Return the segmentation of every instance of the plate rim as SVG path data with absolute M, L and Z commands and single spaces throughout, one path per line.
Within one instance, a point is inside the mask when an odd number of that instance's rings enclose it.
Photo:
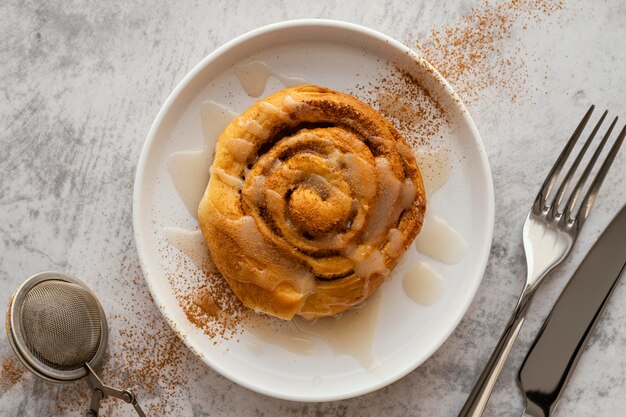
M 146 136 L 135 171 L 132 200 L 133 237 L 143 277 L 160 313 L 168 324 L 189 350 L 202 360 L 205 364 L 223 376 L 243 387 L 270 397 L 291 401 L 312 402 L 333 401 L 357 397 L 380 389 L 397 381 L 416 369 L 434 354 L 449 338 L 467 312 L 476 295 L 478 289 L 484 278 L 492 244 L 495 218 L 495 195 L 491 170 L 483 140 L 464 103 L 444 77 L 422 56 L 399 41 L 381 32 L 358 24 L 332 19 L 293 19 L 274 23 L 257 28 L 240 35 L 225 43 L 206 56 L 183 77 L 168 96 L 160 108 Z M 145 258 L 144 237 L 140 229 L 140 197 L 144 183 L 144 173 L 149 151 L 156 139 L 156 133 L 177 98 L 206 66 L 231 49 L 256 37 L 274 31 L 305 26 L 323 28 L 331 27 L 355 32 L 384 41 L 392 47 L 405 53 L 435 76 L 445 92 L 451 96 L 455 105 L 459 108 L 462 117 L 475 143 L 478 155 L 482 163 L 480 167 L 485 180 L 487 226 L 486 239 L 478 260 L 478 270 L 482 272 L 470 291 L 471 295 L 458 311 L 451 326 L 447 329 L 439 342 L 434 344 L 421 358 L 390 377 L 384 378 L 366 387 L 348 393 L 305 396 L 277 391 L 254 384 L 226 370 L 216 361 L 212 360 L 205 355 L 199 354 L 179 328 L 177 322 L 167 313 L 165 304 L 149 278 L 148 268 Z

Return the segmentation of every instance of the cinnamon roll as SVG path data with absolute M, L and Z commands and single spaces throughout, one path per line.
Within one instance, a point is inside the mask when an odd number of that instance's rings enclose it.
M 199 224 L 216 265 L 238 298 L 247 306 L 255 310 L 286 319 L 299 315 L 307 318 L 334 315 L 362 302 L 372 295 L 389 275 L 400 257 L 419 232 L 423 222 L 426 201 L 422 179 L 412 151 L 397 130 L 378 112 L 352 96 L 313 85 L 306 85 L 282 90 L 256 103 L 228 125 L 218 139 L 209 183 L 198 209 Z

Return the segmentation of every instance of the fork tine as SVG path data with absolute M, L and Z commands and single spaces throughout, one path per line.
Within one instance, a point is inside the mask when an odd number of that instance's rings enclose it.
M 550 207 L 555 214 L 557 212 L 570 181 L 578 167 L 598 131 L 606 117 L 609 111 L 605 111 L 587 139 L 567 173 L 564 178 Z
M 551 169 L 542 186 L 538 194 L 534 204 L 534 208 L 541 211 L 545 209 L 546 200 L 558 176 L 571 152 L 587 123 L 595 107 L 593 104 L 582 119 Z
M 577 224 L 578 229 L 581 227 L 587 218 L 596 199 L 600 188 L 626 136 L 626 125 L 625 125 L 608 153 L 604 162 L 598 172 L 588 191 L 574 220 Z
M 584 185 L 587 180 L 605 145 L 609 138 L 618 119 L 619 118 L 615 117 L 593 155 L 576 185 L 568 201 L 566 206 L 564 218 L 566 221 L 570 221 L 570 217 L 575 205 Z

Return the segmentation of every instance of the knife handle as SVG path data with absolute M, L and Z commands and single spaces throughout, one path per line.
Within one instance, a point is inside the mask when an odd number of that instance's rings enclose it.
M 534 294 L 534 288 L 526 287 L 516 306 L 514 311 L 508 323 L 493 352 L 459 414 L 458 417 L 478 417 L 482 416 L 496 382 L 506 362 L 507 358 L 523 324 Z

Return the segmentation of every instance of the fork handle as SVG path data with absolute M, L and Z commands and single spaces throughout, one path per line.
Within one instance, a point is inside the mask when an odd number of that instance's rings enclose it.
M 509 354 L 523 324 L 531 302 L 534 291 L 527 288 L 521 296 L 509 321 L 493 352 L 458 416 L 461 417 L 478 417 L 482 416 L 494 387 Z

